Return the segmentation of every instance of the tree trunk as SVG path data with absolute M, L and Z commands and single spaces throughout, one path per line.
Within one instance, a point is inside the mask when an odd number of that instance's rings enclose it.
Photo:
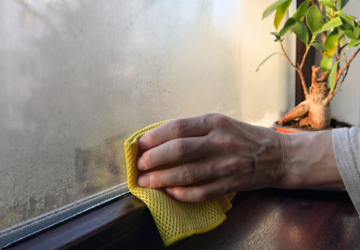
M 329 93 L 329 90 L 327 86 L 327 75 L 322 73 L 320 79 L 317 79 L 317 72 L 319 71 L 320 67 L 317 68 L 313 65 L 312 84 L 309 90 L 309 94 L 305 98 L 307 99 L 302 102 L 293 109 L 279 120 L 279 125 L 285 125 L 285 123 L 293 120 L 300 119 L 299 125 L 302 127 L 310 127 L 316 129 L 326 129 L 330 127 L 331 113 L 330 106 L 326 99 Z

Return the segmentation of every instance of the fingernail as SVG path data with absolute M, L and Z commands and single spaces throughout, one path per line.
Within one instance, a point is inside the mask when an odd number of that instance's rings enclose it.
M 137 159 L 137 169 L 140 170 L 145 170 L 144 166 L 142 164 L 141 157 Z
M 168 195 L 173 196 L 174 194 L 174 188 L 166 188 L 165 190 Z
M 147 187 L 149 184 L 149 180 L 148 176 L 144 175 L 142 175 L 138 177 L 138 185 L 141 187 Z
M 140 150 L 146 150 L 148 146 L 147 142 L 146 137 L 143 136 L 139 139 L 138 144 L 140 146 L 138 146 Z

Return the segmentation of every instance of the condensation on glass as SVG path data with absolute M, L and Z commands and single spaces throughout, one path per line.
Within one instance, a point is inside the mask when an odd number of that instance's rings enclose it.
M 271 20 L 261 21 L 261 13 L 273 0 L 261 1 L 199 0 L 177 1 L 157 0 L 153 1 L 37 0 L 0 0 L 0 7 L 0 172 L 0 230 L 66 205 L 126 181 L 125 162 L 123 148 L 123 141 L 134 132 L 147 125 L 166 119 L 191 116 L 212 112 L 219 112 L 250 123 L 269 126 L 294 105 L 294 74 L 283 57 L 273 57 L 255 74 L 256 67 L 267 55 L 280 50 L 269 33 L 274 31 Z M 288 38 L 285 42 L 289 55 L 294 56 L 294 40 Z

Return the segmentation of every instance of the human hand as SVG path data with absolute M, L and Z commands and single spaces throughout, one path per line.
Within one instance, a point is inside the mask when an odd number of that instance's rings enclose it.
M 139 139 L 139 150 L 144 153 L 138 158 L 137 166 L 140 171 L 148 170 L 160 165 L 185 159 L 199 159 L 199 161 L 182 165 L 171 169 L 139 174 L 138 185 L 142 187 L 153 188 L 164 188 L 166 193 L 176 199 L 187 202 L 193 202 L 204 201 L 224 194 L 242 190 L 250 190 L 267 187 L 277 187 L 284 175 L 283 162 L 284 156 L 282 139 L 279 133 L 263 127 L 253 126 L 219 114 L 210 114 L 196 117 L 180 119 L 168 122 L 148 132 Z M 200 181 L 206 181 L 201 186 L 186 186 Z

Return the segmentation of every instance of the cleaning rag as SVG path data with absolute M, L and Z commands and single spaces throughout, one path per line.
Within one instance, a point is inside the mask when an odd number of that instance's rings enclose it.
M 203 202 L 192 203 L 179 201 L 167 195 L 163 190 L 159 189 L 142 188 L 137 185 L 137 179 L 140 172 L 136 166 L 138 150 L 138 140 L 147 132 L 167 122 L 163 121 L 144 128 L 134 134 L 125 141 L 125 151 L 126 157 L 128 185 L 130 192 L 144 202 L 149 209 L 152 215 L 165 246 L 168 246 L 177 241 L 192 235 L 206 232 L 213 229 L 222 223 L 226 218 L 225 214 L 232 206 L 230 202 L 236 193 L 224 195 L 220 197 Z M 152 169 L 150 171 L 162 170 L 171 168 L 191 162 L 197 161 L 195 160 L 183 160 L 162 165 Z

